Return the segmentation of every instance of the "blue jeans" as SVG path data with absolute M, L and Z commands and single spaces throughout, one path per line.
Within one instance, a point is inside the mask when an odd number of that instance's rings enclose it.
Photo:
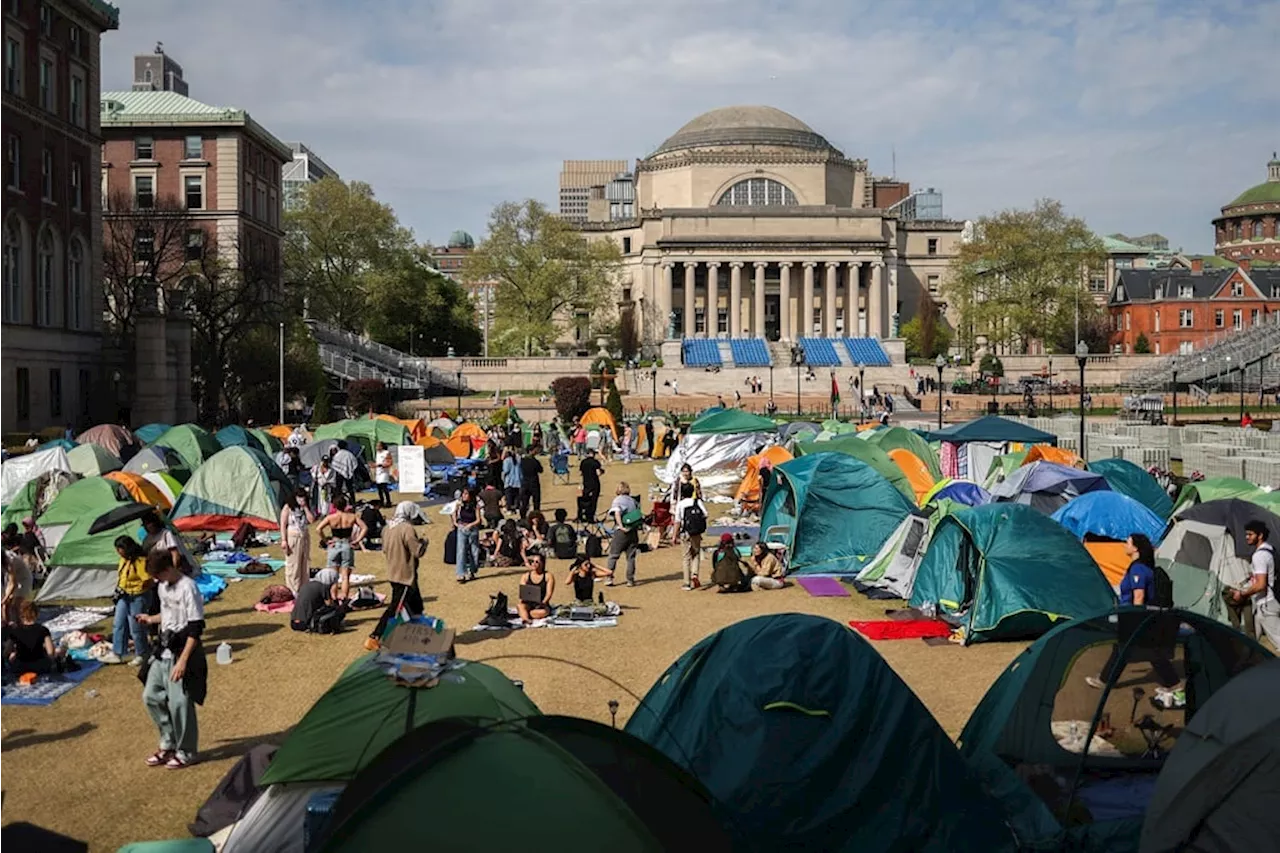
M 115 654 L 122 657 L 127 653 L 127 639 L 132 635 L 136 655 L 146 657 L 149 653 L 149 645 L 147 627 L 137 621 L 136 617 L 144 612 L 145 595 L 124 595 L 116 602 L 112 636 L 113 641 L 112 648 Z
M 456 563 L 456 577 L 460 579 L 468 577 L 470 573 L 478 569 L 475 552 L 478 545 L 478 533 L 474 528 L 458 529 Z

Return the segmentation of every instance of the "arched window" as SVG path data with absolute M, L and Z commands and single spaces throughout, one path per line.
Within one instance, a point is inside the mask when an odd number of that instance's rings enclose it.
M 48 327 L 52 323 L 54 308 L 55 243 L 51 230 L 47 227 L 41 231 L 38 241 L 37 255 L 36 325 Z
M 82 242 L 78 237 L 71 240 L 68 249 L 68 277 L 67 288 L 68 320 L 70 328 L 78 330 L 85 328 L 85 322 L 89 312 L 86 303 L 87 288 L 86 283 L 85 255 Z
M 1259 219 L 1253 223 L 1252 232 L 1252 237 L 1255 239 L 1261 239 L 1263 236 L 1263 224 Z
M 798 202 L 793 192 L 780 182 L 767 178 L 751 178 L 736 183 L 723 193 L 716 206 L 796 206 Z
M 22 302 L 23 278 L 22 232 L 16 217 L 10 217 L 4 228 L 3 278 L 3 317 L 6 322 L 19 323 L 23 320 Z

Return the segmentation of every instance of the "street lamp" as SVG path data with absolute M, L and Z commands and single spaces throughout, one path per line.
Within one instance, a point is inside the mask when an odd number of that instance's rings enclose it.
M 774 378 L 773 374 L 774 366 L 771 361 L 769 365 L 769 373 L 770 383 L 769 388 L 770 402 L 773 403 L 774 393 Z
M 1172 425 L 1177 426 L 1177 396 L 1178 392 L 1177 377 L 1177 370 L 1178 366 L 1177 357 L 1174 356 L 1170 359 L 1172 372 Z
M 1243 424 L 1245 409 L 1245 384 L 1247 365 L 1242 359 L 1240 370 L 1241 374 L 1239 392 L 1240 414 L 1240 420 Z
M 1081 459 L 1087 458 L 1085 454 L 1085 370 L 1089 353 L 1088 345 L 1082 340 L 1078 340 L 1075 352 L 1080 374 L 1079 398 L 1080 412 L 1079 437 L 1079 446 L 1078 453 Z
M 865 382 L 864 380 L 866 367 L 864 362 L 859 361 L 857 365 L 859 373 L 858 396 L 858 402 L 859 422 L 860 426 L 864 421 L 865 401 Z
M 650 374 L 652 385 L 652 399 L 651 412 L 656 410 L 656 386 L 658 374 L 656 365 L 651 367 Z
M 935 364 L 938 375 L 938 429 L 943 430 L 943 372 L 947 362 L 945 357 L 940 353 L 936 358 Z
M 456 372 L 457 386 L 457 419 L 462 420 L 462 379 L 463 373 L 460 364 Z
M 801 346 L 797 345 L 792 347 L 792 362 L 795 367 L 796 375 L 796 414 L 798 418 L 801 414 L 801 369 L 805 362 L 804 352 Z
M 1049 414 L 1051 418 L 1053 415 L 1054 404 L 1053 393 L 1053 367 L 1052 356 L 1051 353 L 1048 357 L 1048 384 L 1049 406 Z

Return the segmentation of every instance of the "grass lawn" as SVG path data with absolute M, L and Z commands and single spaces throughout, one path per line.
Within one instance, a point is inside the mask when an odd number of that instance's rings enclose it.
M 143 708 L 135 669 L 126 666 L 106 667 L 49 707 L 5 707 L 3 711 L 3 821 L 29 821 L 89 842 L 93 851 L 113 851 L 125 842 L 186 836 L 186 825 L 225 771 L 254 743 L 280 741 L 347 664 L 364 653 L 361 646 L 380 611 L 354 613 L 348 633 L 333 637 L 300 635 L 288 630 L 287 617 L 257 613 L 252 607 L 268 580 L 234 582 L 206 611 L 205 649 L 211 658 L 220 641 L 232 644 L 235 660 L 229 667 L 210 663 L 209 699 L 200 711 L 200 763 L 182 772 L 148 768 L 142 762 L 156 747 L 156 733 Z M 883 618 L 883 609 L 899 604 L 861 598 L 813 598 L 800 588 L 726 596 L 705 591 L 681 592 L 680 552 L 672 547 L 640 556 L 637 588 L 613 587 L 611 597 L 625 608 L 617 629 L 518 631 L 505 636 L 465 632 L 483 616 L 491 593 L 502 589 L 514 600 L 519 569 L 484 570 L 479 581 L 459 587 L 441 557 L 447 521 L 432 511 L 431 544 L 420 575 L 428 612 L 460 630 L 458 656 L 491 663 L 524 683 L 529 696 L 545 711 L 609 722 L 608 700 L 620 702 L 619 723 L 624 722 L 652 683 L 682 652 L 711 632 L 748 616 L 779 612 L 807 612 L 838 620 Z M 954 738 L 987 688 L 1025 644 L 997 643 L 971 647 L 929 647 L 918 639 L 875 643 L 877 648 Z M 611 495 L 618 480 L 627 479 L 636 491 L 654 481 L 651 463 L 607 466 L 603 494 Z M 544 513 L 561 506 L 574 511 L 578 477 L 571 486 L 552 485 L 544 474 Z M 386 575 L 381 554 L 358 553 L 356 571 Z M 562 585 L 568 563 L 554 559 L 550 565 Z M 313 560 L 324 560 L 313 545 Z M 106 622 L 94 630 L 110 633 Z

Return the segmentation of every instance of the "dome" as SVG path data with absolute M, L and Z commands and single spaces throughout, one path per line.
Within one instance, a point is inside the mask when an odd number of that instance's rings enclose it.
M 1224 206 L 1223 210 L 1245 205 L 1272 204 L 1280 204 L 1280 158 L 1274 152 L 1272 158 L 1268 163 L 1268 180 L 1246 190 L 1233 200 Z
M 461 248 L 470 249 L 474 248 L 475 244 L 474 240 L 470 234 L 463 230 L 456 230 L 449 236 L 447 244 L 448 248 Z
M 799 119 L 777 108 L 766 106 L 730 106 L 712 110 L 701 115 L 686 124 L 659 146 L 651 156 L 688 149 L 723 146 L 756 145 L 789 147 L 813 151 L 838 151 L 823 137 Z

